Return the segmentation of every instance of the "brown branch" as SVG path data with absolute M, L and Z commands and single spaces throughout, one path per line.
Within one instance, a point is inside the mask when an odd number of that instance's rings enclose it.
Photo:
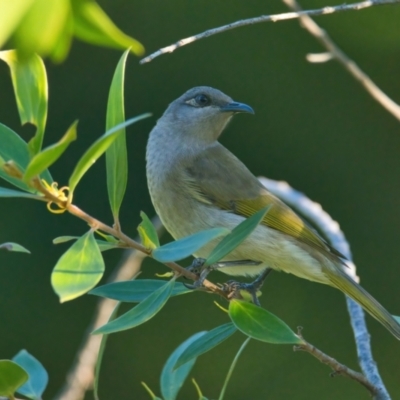
M 109 226 L 94 218 L 74 205 L 66 205 L 67 211 L 79 218 L 87 222 L 90 227 L 101 230 L 121 240 L 126 245 L 151 257 L 151 251 L 143 246 L 139 243 L 125 235 L 122 231 L 118 231 L 110 226 Z M 195 274 L 182 267 L 178 264 L 174 262 L 169 262 L 164 264 L 178 274 L 194 281 L 200 278 Z M 207 290 L 227 298 L 227 295 L 218 286 L 207 280 L 204 280 L 203 284 Z
M 317 348 L 303 339 L 301 332 L 302 328 L 298 328 L 298 335 L 304 340 L 304 344 L 294 346 L 294 351 L 303 351 L 307 352 L 313 356 L 321 362 L 329 366 L 333 370 L 332 377 L 337 375 L 341 375 L 349 378 L 356 381 L 365 387 L 369 391 L 371 395 L 375 397 L 377 394 L 377 389 L 363 374 L 353 370 L 345 365 L 340 363 L 335 359 L 327 355 Z
M 233 29 L 249 25 L 266 22 L 275 22 L 299 18 L 305 15 L 313 16 L 326 15 L 346 11 L 354 11 L 364 9 L 373 6 L 398 3 L 400 2 L 400 0 L 369 0 L 351 4 L 346 4 L 335 6 L 329 6 L 318 9 L 286 13 L 263 16 L 237 21 L 223 26 L 207 30 L 201 33 L 182 39 L 171 45 L 162 48 L 142 59 L 139 63 L 143 64 L 151 61 L 162 54 L 171 53 L 177 49 L 198 40 Z
M 327 49 L 328 53 L 324 53 L 321 55 L 310 55 L 306 58 L 311 62 L 324 62 L 333 59 L 337 60 L 367 91 L 371 96 L 396 118 L 400 121 L 400 106 L 388 96 L 370 79 L 368 75 L 361 70 L 359 66 L 340 49 L 331 38 L 326 31 L 319 26 L 309 15 L 304 14 L 299 17 L 301 25 L 304 28 L 322 44 Z M 296 0 L 282 0 L 289 8 L 297 12 L 302 12 L 302 9 Z
M 44 195 L 47 200 L 55 204 L 62 210 L 68 211 L 71 214 L 87 222 L 90 227 L 95 230 L 100 230 L 117 238 L 126 246 L 139 251 L 151 257 L 151 251 L 119 230 L 107 225 L 88 214 L 75 205 L 70 203 L 61 191 L 57 197 L 56 192 L 52 192 L 42 185 L 42 184 L 38 178 L 34 178 L 31 185 Z M 193 273 L 174 262 L 163 263 L 180 276 L 183 276 L 190 280 L 195 281 L 199 279 L 199 276 Z M 227 299 L 227 294 L 222 291 L 218 286 L 207 280 L 204 280 L 203 285 L 207 290 L 223 297 Z

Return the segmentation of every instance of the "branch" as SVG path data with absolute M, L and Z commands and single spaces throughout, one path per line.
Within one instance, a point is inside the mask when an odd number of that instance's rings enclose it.
M 87 222 L 90 227 L 96 230 L 98 229 L 111 235 L 119 239 L 128 246 L 145 254 L 146 255 L 151 257 L 151 251 L 126 235 L 123 232 L 105 224 L 87 214 L 76 206 L 72 204 L 66 204 L 65 207 L 68 212 L 77 217 Z M 179 275 L 183 276 L 193 281 L 199 280 L 199 276 L 182 267 L 178 264 L 174 262 L 169 262 L 164 264 Z M 209 281 L 205 280 L 203 283 L 207 290 L 227 298 L 227 295 L 216 285 Z
M 299 17 L 301 25 L 327 49 L 328 53 L 325 53 L 307 56 L 308 61 L 313 62 L 325 62 L 334 59 L 344 66 L 344 67 L 367 91 L 371 96 L 396 118 L 400 121 L 400 106 L 388 96 L 370 79 L 368 75 L 364 73 L 356 63 L 351 59 L 339 48 L 325 31 L 308 15 L 302 15 Z M 302 9 L 296 0 L 282 0 L 289 8 L 301 13 Z
M 48 207 L 49 210 L 56 213 L 67 211 L 71 214 L 87 222 L 90 227 L 95 230 L 100 230 L 111 235 L 120 240 L 122 244 L 128 247 L 139 251 L 150 257 L 152 256 L 151 251 L 136 241 L 129 237 L 120 230 L 107 225 L 88 214 L 73 204 L 70 204 L 68 199 L 62 190 L 55 187 L 49 189 L 42 184 L 40 180 L 36 176 L 31 183 L 34 188 L 44 195 L 44 199 L 49 202 Z M 164 263 L 179 276 L 183 276 L 193 281 L 199 280 L 199 276 L 182 267 L 178 264 L 174 262 Z M 207 290 L 228 299 L 227 294 L 222 291 L 218 286 L 207 280 L 204 280 L 203 285 Z M 55 211 L 50 208 L 51 203 L 56 204 L 59 208 L 59 210 Z
M 356 274 L 356 269 L 353 263 L 349 245 L 340 229 L 339 224 L 330 217 L 322 208 L 319 204 L 312 201 L 302 193 L 297 191 L 289 186 L 286 182 L 280 182 L 261 177 L 259 181 L 271 192 L 295 209 L 310 221 L 319 229 L 328 240 L 330 244 L 344 255 L 350 261 L 346 263 L 350 268 L 346 268 L 346 272 L 356 280 L 359 280 Z M 375 395 L 374 400 L 390 400 L 390 397 L 379 374 L 377 367 L 372 355 L 370 340 L 370 336 L 366 326 L 364 310 L 355 302 L 346 296 L 347 305 L 355 338 L 357 352 L 360 366 L 367 380 L 371 382 L 375 389 Z
M 301 332 L 303 328 L 299 328 L 297 334 L 303 339 L 304 343 L 300 345 L 294 346 L 294 351 L 303 351 L 307 352 L 313 356 L 321 362 L 327 365 L 334 371 L 331 376 L 341 375 L 349 378 L 358 382 L 366 388 L 367 388 L 372 396 L 376 396 L 378 389 L 362 374 L 351 369 L 343 364 L 340 363 L 335 359 L 325 354 L 314 346 L 306 341 L 304 339 Z
M 180 40 L 174 44 L 164 47 L 144 58 L 140 62 L 140 65 L 151 61 L 155 58 L 166 53 L 171 53 L 177 49 L 198 40 L 233 29 L 249 25 L 266 22 L 275 22 L 299 18 L 305 15 L 314 16 L 331 14 L 346 11 L 354 11 L 364 9 L 373 6 L 398 3 L 400 2 L 400 0 L 369 0 L 351 4 L 346 4 L 335 6 L 329 6 L 318 9 L 286 13 L 263 16 L 237 21 L 223 26 L 207 30 L 203 32 Z

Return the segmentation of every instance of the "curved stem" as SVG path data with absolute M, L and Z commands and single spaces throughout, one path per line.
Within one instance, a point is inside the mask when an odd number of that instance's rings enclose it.
M 227 387 L 228 384 L 234 369 L 240 356 L 244 349 L 247 345 L 251 338 L 249 336 L 243 343 L 235 356 L 234 360 L 233 360 L 229 369 L 222 388 L 218 400 L 223 400 Z

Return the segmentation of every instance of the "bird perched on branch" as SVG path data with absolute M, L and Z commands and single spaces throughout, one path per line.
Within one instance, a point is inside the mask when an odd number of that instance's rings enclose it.
M 227 124 L 236 113 L 255 113 L 249 105 L 236 102 L 220 91 L 209 87 L 194 87 L 170 104 L 151 132 L 147 147 L 147 177 L 150 194 L 155 208 L 167 230 L 177 239 L 214 227 L 225 227 L 231 230 L 248 217 L 269 205 L 269 210 L 259 226 L 234 250 L 224 258 L 225 264 L 221 271 L 229 275 L 266 276 L 270 269 L 291 273 L 299 277 L 332 286 L 340 290 L 358 303 L 392 333 L 396 338 L 400 340 L 400 326 L 390 313 L 365 290 L 346 274 L 346 261 L 340 253 L 330 246 L 290 208 L 269 192 L 238 158 L 217 141 Z M 217 242 L 213 241 L 197 252 L 196 257 L 207 257 Z

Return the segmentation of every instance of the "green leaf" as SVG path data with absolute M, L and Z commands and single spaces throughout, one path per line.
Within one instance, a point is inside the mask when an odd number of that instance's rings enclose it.
M 39 152 L 42 145 L 47 116 L 48 90 L 46 70 L 42 59 L 34 53 L 29 59 L 23 61 L 18 59 L 16 50 L 0 51 L 0 58 L 7 63 L 10 68 L 13 85 L 21 121 L 22 124 L 31 123 L 37 127 L 36 133 L 29 143 L 29 150 L 33 155 Z M 47 0 L 35 0 L 43 2 L 48 5 Z
M 89 231 L 75 242 L 61 257 L 57 263 L 51 275 L 51 281 L 53 288 L 60 298 L 60 302 L 68 301 L 76 298 L 82 295 L 94 287 L 100 280 L 103 275 L 105 267 L 103 259 L 99 248 L 94 238 L 93 231 Z
M 233 334 L 237 330 L 233 323 L 227 323 L 216 328 L 208 332 L 200 337 L 195 341 L 181 354 L 176 363 L 174 368 L 177 368 L 196 357 L 207 352 L 218 345 L 224 341 Z
M 96 2 L 89 0 L 75 0 L 72 2 L 74 13 L 74 32 L 77 38 L 92 44 L 126 50 L 124 49 L 130 48 L 133 53 L 139 56 L 143 55 L 144 51 L 144 48 L 141 43 L 125 34 L 117 28 L 107 15 Z
M 115 223 L 119 226 L 119 212 L 123 199 L 126 190 L 128 173 L 128 166 L 125 129 L 123 128 L 109 147 L 106 152 L 106 161 L 107 183 L 108 195 L 111 208 Z M 115 71 L 109 93 L 106 118 L 106 131 L 117 125 L 121 124 L 125 121 L 124 100 L 124 79 L 126 60 L 130 50 L 126 50 L 122 56 Z
M 150 113 L 146 113 L 130 119 L 121 124 L 118 125 L 108 131 L 97 140 L 93 144 L 84 154 L 80 159 L 73 172 L 69 180 L 70 195 L 73 192 L 82 177 L 97 159 L 105 152 L 115 139 L 120 133 L 121 129 L 150 116 Z
M 73 240 L 79 239 L 79 236 L 61 236 L 54 239 L 53 240 L 53 244 L 58 244 L 67 242 Z
M 5 162 L 12 160 L 21 172 L 23 174 L 30 160 L 30 157 L 27 143 L 18 135 L 8 127 L 0 123 L 0 161 Z M 22 180 L 12 177 L 5 172 L 2 167 L 0 162 L 0 177 L 14 185 L 26 191 L 34 193 L 35 191 L 26 184 Z M 40 175 L 42 179 L 44 179 L 51 184 L 53 180 L 49 172 L 46 171 Z
M 175 400 L 179 391 L 195 363 L 197 359 L 193 359 L 180 367 L 175 369 L 176 362 L 184 351 L 207 332 L 198 332 L 189 338 L 184 342 L 171 354 L 163 368 L 160 379 L 161 392 L 164 400 Z
M 127 281 L 116 282 L 97 287 L 91 290 L 88 294 L 109 298 L 123 302 L 141 302 L 154 292 L 165 285 L 164 281 L 156 279 L 139 279 Z M 186 288 L 181 282 L 175 282 L 170 296 L 174 296 L 193 292 L 193 290 Z
M 58 39 L 54 44 L 50 51 L 49 56 L 54 63 L 59 63 L 65 60 L 66 56 L 67 56 L 71 46 L 74 27 L 74 20 L 71 7 L 70 7 L 67 13 L 64 25 L 60 31 Z
M 218 237 L 226 235 L 231 232 L 225 228 L 213 228 L 208 230 L 202 231 L 197 233 L 162 246 L 153 250 L 152 255 L 155 259 L 161 262 L 169 262 L 181 260 L 193 254 L 205 245 Z
M 101 252 L 112 249 L 119 248 L 124 248 L 120 246 L 119 247 L 118 243 L 109 243 L 111 242 L 95 239 L 98 246 Z M 58 244 L 67 242 L 73 240 L 79 239 L 79 236 L 61 236 L 54 239 L 53 240 L 53 244 Z
M 29 377 L 26 371 L 14 362 L 9 360 L 0 360 L 0 396 L 4 396 L 13 399 L 15 391 L 28 380 Z
M 231 300 L 229 307 L 229 315 L 232 321 L 238 329 L 251 338 L 270 343 L 279 344 L 301 344 L 303 343 L 302 339 L 293 332 L 285 322 L 263 308 L 250 303 L 238 300 Z
M 154 292 L 141 302 L 138 305 L 116 319 L 95 330 L 92 334 L 107 334 L 133 328 L 146 322 L 157 314 L 166 303 L 172 292 L 174 286 L 175 280 L 172 279 Z
M 48 376 L 47 372 L 43 366 L 38 360 L 25 350 L 21 350 L 17 355 L 13 357 L 13 361 L 20 366 L 29 374 L 29 378 L 27 382 L 22 386 L 17 389 L 18 393 L 19 393 L 31 399 L 40 400 L 45 389 L 48 383 Z
M 400 324 L 400 316 L 397 316 L 393 315 L 394 319 Z
M 1 48 L 18 25 L 35 0 L 0 0 L 0 11 L 1 9 L 0 18 L 0 48 Z
M 232 230 L 232 232 L 221 240 L 208 257 L 204 265 L 209 266 L 217 262 L 230 253 L 242 243 L 256 228 L 262 220 L 268 211 L 271 206 L 267 206 L 242 222 Z
M 101 341 L 95 366 L 94 386 L 93 391 L 94 389 L 94 396 L 95 400 L 99 400 L 98 390 L 99 386 L 99 382 L 101 366 L 105 349 L 107 343 L 108 335 L 103 335 Z M 116 316 L 121 303 L 118 303 L 115 307 L 108 321 L 109 322 L 110 322 L 115 319 Z
M 43 197 L 32 194 L 25 192 L 23 192 L 6 188 L 0 187 L 0 197 L 7 198 L 13 198 L 17 197 L 28 198 L 38 200 L 42 200 L 42 198 Z
M 72 141 L 76 140 L 77 136 L 77 125 L 78 121 L 75 121 L 69 128 L 60 141 L 55 144 L 48 147 L 34 156 L 30 162 L 27 168 L 24 176 L 24 180 L 28 181 L 34 177 L 34 176 L 39 175 L 57 160 L 64 152 Z
M 9 242 L 7 243 L 0 244 L 0 250 L 3 249 L 10 251 L 19 252 L 29 253 L 30 255 L 30 251 L 25 248 L 17 243 Z
M 158 237 L 157 231 L 153 224 L 146 214 L 142 210 L 140 214 L 142 221 L 139 225 L 138 230 L 143 246 L 149 249 L 154 249 L 161 246 Z
M 35 0 L 31 7 L 22 20 L 15 31 L 13 36 L 13 40 L 19 52 L 24 59 L 29 58 L 35 53 L 45 56 L 51 54 L 64 30 L 65 25 L 70 12 L 70 0 L 54 0 L 49 2 L 48 0 Z

